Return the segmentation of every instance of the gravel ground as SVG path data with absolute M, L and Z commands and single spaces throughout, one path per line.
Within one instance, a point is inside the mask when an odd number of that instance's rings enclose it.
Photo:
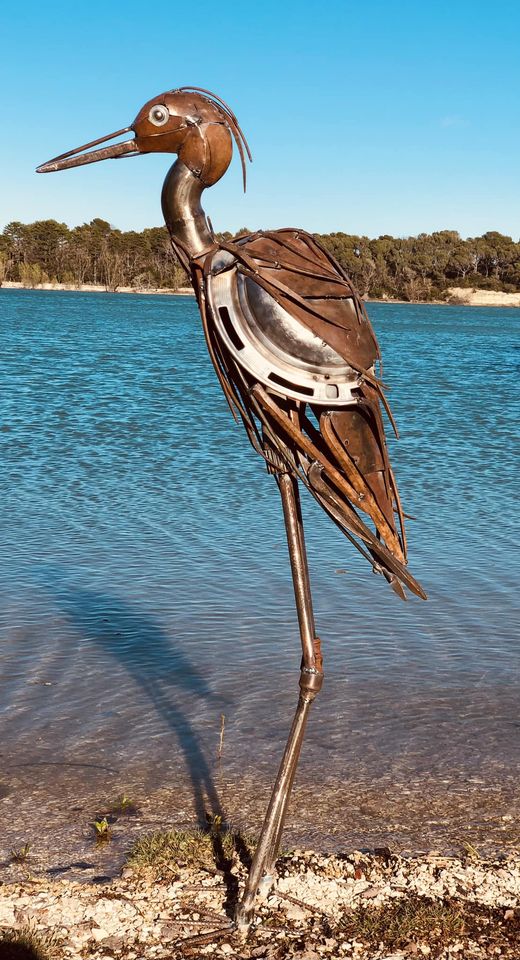
M 222 871 L 211 867 L 197 869 L 181 862 L 159 869 L 126 867 L 119 878 L 103 883 L 84 883 L 68 880 L 51 880 L 29 874 L 29 864 L 19 866 L 25 878 L 0 886 L 0 959 L 9 955 L 1 937 L 8 931 L 28 930 L 47 947 L 43 955 L 60 960 L 75 958 L 126 960 L 202 957 L 314 960 L 327 956 L 365 960 L 399 960 L 406 957 L 461 958 L 502 957 L 520 959 L 520 858 L 510 854 L 489 862 L 474 858 L 461 859 L 433 854 L 414 858 L 394 856 L 386 849 L 369 854 L 357 852 L 344 856 L 324 856 L 308 851 L 295 851 L 278 862 L 278 880 L 268 899 L 259 908 L 247 938 L 236 933 L 229 921 L 247 871 L 235 852 Z M 36 958 L 37 954 L 27 952 L 19 957 Z

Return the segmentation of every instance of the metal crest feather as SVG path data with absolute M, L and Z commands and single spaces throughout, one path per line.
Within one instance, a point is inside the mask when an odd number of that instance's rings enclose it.
M 194 92 L 202 93 L 209 98 L 220 111 L 224 117 L 231 131 L 240 154 L 243 177 L 243 183 L 244 193 L 246 190 L 247 170 L 244 149 L 250 162 L 252 162 L 252 155 L 248 142 L 234 113 L 225 101 L 217 95 L 204 88 L 193 86 L 183 86 L 171 91 L 172 93 L 179 92 L 189 93 Z

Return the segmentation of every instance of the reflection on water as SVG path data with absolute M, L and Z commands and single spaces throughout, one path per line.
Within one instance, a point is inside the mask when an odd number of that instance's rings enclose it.
M 76 791 L 80 763 L 82 790 L 99 790 L 102 766 L 116 771 L 114 783 L 136 779 L 147 791 L 174 782 L 195 816 L 220 809 L 214 760 L 222 713 L 227 718 L 223 774 L 237 797 L 245 774 L 255 784 L 272 776 L 295 701 L 299 661 L 298 638 L 277 489 L 229 414 L 208 359 L 194 301 L 179 298 L 0 291 L 0 318 L 3 348 L 0 396 L 3 518 L 0 534 L 0 760 L 0 795 L 21 781 L 22 764 L 34 764 L 42 802 L 57 783 L 54 763 L 69 771 L 59 789 Z M 401 603 L 305 496 L 304 509 L 317 618 L 326 656 L 326 684 L 315 708 L 304 753 L 301 784 L 316 782 L 332 796 L 340 784 L 409 783 L 421 778 L 495 783 L 516 773 L 519 753 L 519 670 L 515 512 L 515 425 L 518 421 L 518 310 L 380 304 L 369 307 L 385 357 L 385 378 L 403 438 L 389 444 L 406 510 L 419 519 L 409 523 L 410 568 L 426 588 L 431 600 Z

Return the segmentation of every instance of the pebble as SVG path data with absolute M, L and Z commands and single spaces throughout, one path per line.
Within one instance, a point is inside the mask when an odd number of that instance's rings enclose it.
M 389 900 L 412 894 L 442 900 L 453 894 L 460 901 L 501 909 L 505 927 L 514 928 L 520 905 L 520 857 L 488 862 L 431 855 L 413 858 L 372 856 L 358 852 L 345 859 L 301 851 L 279 862 L 279 879 L 268 902 L 258 908 L 251 934 L 244 947 L 238 944 L 229 929 L 223 928 L 223 937 L 201 944 L 191 956 L 255 957 L 259 960 L 315 960 L 340 956 L 346 960 L 393 960 L 437 956 L 427 943 L 412 943 L 403 951 L 368 950 L 359 939 L 342 938 L 333 926 L 334 936 L 324 936 L 323 915 L 330 918 L 330 925 L 363 903 L 368 911 Z M 33 876 L 29 882 L 0 885 L 0 928 L 30 926 L 36 933 L 55 934 L 58 944 L 55 960 L 77 960 L 79 956 L 95 960 L 150 960 L 170 960 L 182 956 L 182 939 L 212 933 L 219 925 L 212 913 L 225 918 L 226 886 L 223 877 L 185 868 L 179 880 L 162 883 L 138 872 L 124 870 L 120 878 L 105 884 L 80 883 Z M 466 943 L 455 942 L 442 953 L 442 960 L 460 957 L 487 957 L 476 943 L 469 952 Z M 245 880 L 244 868 L 237 862 L 233 867 L 240 884 Z

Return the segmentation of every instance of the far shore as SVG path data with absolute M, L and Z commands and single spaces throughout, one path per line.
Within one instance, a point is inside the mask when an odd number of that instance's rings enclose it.
M 85 284 L 77 285 L 73 284 L 51 283 L 50 282 L 37 284 L 29 286 L 20 282 L 10 281 L 4 281 L 0 286 L 1 289 L 25 289 L 51 291 L 86 292 L 93 293 L 114 293 L 148 295 L 163 295 L 188 296 L 195 297 L 192 287 L 166 288 L 140 287 L 119 286 L 114 290 L 109 290 L 104 284 Z
M 494 291 L 468 287 L 449 287 L 445 292 L 445 299 L 408 301 L 390 297 L 374 298 L 366 298 L 366 302 L 404 304 L 451 305 L 490 307 L 505 307 L 520 308 L 520 292 Z M 194 297 L 194 290 L 188 286 L 176 288 L 161 288 L 120 286 L 115 290 L 108 290 L 106 286 L 101 284 L 83 284 L 79 285 L 56 283 L 42 283 L 31 286 L 27 286 L 20 282 L 10 281 L 5 281 L 0 284 L 0 289 L 25 289 L 49 291 L 132 294 L 141 295 L 160 295 Z

